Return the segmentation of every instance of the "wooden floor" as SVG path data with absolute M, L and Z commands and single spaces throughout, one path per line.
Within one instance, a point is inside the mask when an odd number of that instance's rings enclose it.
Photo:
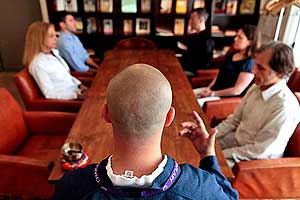
M 21 97 L 15 84 L 14 78 L 14 74 L 17 72 L 0 72 L 0 87 L 3 87 L 8 89 L 9 91 L 15 98 L 19 103 L 23 109 L 25 108 Z

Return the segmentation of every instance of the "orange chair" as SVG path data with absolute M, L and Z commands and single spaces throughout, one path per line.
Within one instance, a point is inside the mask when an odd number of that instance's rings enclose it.
M 231 97 L 227 98 L 223 98 L 219 100 L 209 101 L 205 102 L 202 108 L 207 118 L 208 123 L 212 126 L 215 126 L 219 122 L 226 118 L 228 115 L 233 113 L 235 109 L 239 104 L 241 100 L 241 97 Z
M 62 100 L 46 99 L 43 95 L 28 71 L 28 68 L 25 68 L 19 72 L 15 75 L 15 79 L 16 85 L 20 93 L 25 105 L 27 110 L 34 110 L 55 111 L 72 112 L 77 113 L 82 105 L 82 101 L 72 100 Z
M 232 186 L 238 190 L 240 198 L 250 199 L 291 199 L 300 198 L 300 130 L 300 123 L 296 128 L 293 135 L 290 139 L 286 148 L 285 154 L 283 158 L 275 159 L 260 160 L 244 161 L 238 163 L 233 167 L 233 171 L 235 175 L 235 178 L 232 183 Z
M 207 87 L 211 82 L 218 74 L 219 73 L 219 69 L 207 69 L 203 70 L 197 70 L 197 77 L 192 77 L 190 80 L 190 81 L 192 88 Z
M 150 49 L 154 50 L 157 49 L 157 48 L 154 42 L 148 39 L 140 37 L 131 37 L 133 38 L 124 39 L 119 41 L 114 47 L 115 50 L 130 49 Z
M 76 114 L 72 113 L 48 112 L 33 111 L 29 112 L 23 112 L 16 101 L 5 88 L 0 88 L 0 176 L 0 194 L 2 194 L 16 197 L 20 196 L 29 197 L 50 198 L 53 192 L 54 187 L 48 183 L 48 177 L 53 166 L 53 161 L 59 157 L 61 144 L 63 144 L 75 119 Z
M 292 92 L 300 92 L 300 71 L 297 69 L 295 69 L 293 73 L 291 75 L 287 83 L 288 87 L 290 88 Z

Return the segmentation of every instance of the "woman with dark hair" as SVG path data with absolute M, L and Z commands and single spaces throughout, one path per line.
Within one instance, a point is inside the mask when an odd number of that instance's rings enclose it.
M 235 38 L 234 37 L 233 49 L 232 53 L 228 54 L 223 65 L 220 68 L 218 75 L 207 87 L 194 89 L 194 92 L 198 99 L 199 104 L 202 106 L 209 98 L 203 98 L 206 97 L 235 96 L 241 94 L 250 84 L 255 76 L 251 72 L 254 65 L 254 61 L 253 58 L 255 50 L 260 47 L 260 31 L 253 25 L 246 25 L 239 29 Z

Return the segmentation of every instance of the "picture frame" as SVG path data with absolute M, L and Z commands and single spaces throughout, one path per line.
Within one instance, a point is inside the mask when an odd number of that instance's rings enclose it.
M 136 34 L 139 35 L 145 35 L 150 34 L 150 19 L 146 18 L 136 18 Z

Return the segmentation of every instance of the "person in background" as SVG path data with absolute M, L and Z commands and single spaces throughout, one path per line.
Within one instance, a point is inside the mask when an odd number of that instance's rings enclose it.
M 70 70 L 67 64 L 62 57 L 61 58 L 57 49 L 55 49 L 57 40 L 55 29 L 53 24 L 42 22 L 33 22 L 29 27 L 26 34 L 25 46 L 24 50 L 23 61 L 24 66 L 28 66 L 29 72 L 33 77 L 39 87 L 45 98 L 52 99 L 84 99 L 87 89 L 81 82 L 70 74 Z
M 179 48 L 186 50 L 183 54 L 182 63 L 183 67 L 187 76 L 192 76 L 196 73 L 197 69 L 209 68 L 211 66 L 211 62 L 213 54 L 214 45 L 214 41 L 211 39 L 209 31 L 207 31 L 206 26 L 206 22 L 208 18 L 208 14 L 204 8 L 199 8 L 191 10 L 190 17 L 188 27 L 188 37 L 186 46 L 180 43 Z
M 252 81 L 254 76 L 251 72 L 254 65 L 254 61 L 253 58 L 255 50 L 260 47 L 260 32 L 255 25 L 245 25 L 239 29 L 234 39 L 233 47 L 233 51 L 227 55 L 225 61 L 219 70 L 217 77 L 206 87 L 194 89 L 195 94 L 201 107 L 206 101 L 219 99 L 219 97 L 228 96 L 234 96 L 241 95 L 243 91 L 245 91 Z
M 59 23 L 59 26 L 61 30 L 59 35 L 58 44 L 57 46 L 63 58 L 64 58 L 73 70 L 80 72 L 84 72 L 91 71 L 96 72 L 96 69 L 100 68 L 99 67 L 99 65 L 90 57 L 77 36 L 75 35 L 76 31 L 76 22 L 74 18 L 71 14 L 65 13 L 64 13 Z
M 293 50 L 288 46 L 280 42 L 272 42 L 261 47 L 257 52 L 255 58 L 255 64 L 252 71 L 254 75 L 254 83 L 243 98 L 240 104 L 236 109 L 234 113 L 216 127 L 217 133 L 216 137 L 223 151 L 225 157 L 231 167 L 236 162 L 243 160 L 262 159 L 269 159 L 282 157 L 287 144 L 296 127 L 300 120 L 300 109 L 299 104 L 295 96 L 291 91 L 286 84 L 286 78 L 294 71 Z
M 112 78 L 107 89 L 107 104 L 103 106 L 102 114 L 105 121 L 112 124 L 114 149 L 110 156 L 97 164 L 92 164 L 83 169 L 67 172 L 55 187 L 54 200 L 77 199 L 167 199 L 238 199 L 237 191 L 233 189 L 221 172 L 215 156 L 214 143 L 215 133 L 207 131 L 201 118 L 194 111 L 195 122 L 193 132 L 179 132 L 180 135 L 188 137 L 193 143 L 201 158 L 200 169 L 187 164 L 178 165 L 174 159 L 167 155 L 163 155 L 161 149 L 162 128 L 170 126 L 175 116 L 175 108 L 171 107 L 172 99 L 172 92 L 170 84 L 164 75 L 153 67 L 146 64 L 135 64 L 128 67 Z

